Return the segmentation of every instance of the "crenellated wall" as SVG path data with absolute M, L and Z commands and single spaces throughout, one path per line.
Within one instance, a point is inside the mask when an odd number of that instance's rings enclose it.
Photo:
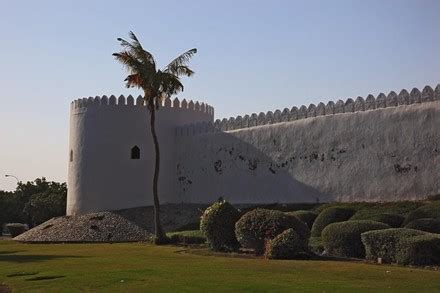
M 434 90 L 427 85 L 422 91 L 415 88 L 409 92 L 405 90 L 377 95 L 337 101 L 249 115 L 214 121 L 214 108 L 204 103 L 175 99 L 166 99 L 157 113 L 156 124 L 161 154 L 159 192 L 162 203 L 209 203 L 221 196 L 235 203 L 309 202 L 322 201 L 386 201 L 417 199 L 440 192 L 440 84 Z M 69 165 L 67 215 L 151 205 L 154 152 L 149 125 L 149 113 L 142 98 L 105 96 L 79 99 L 71 103 Z M 130 159 L 131 149 L 136 146 L 140 149 L 140 159 Z
M 209 203 L 221 196 L 235 203 L 311 202 L 320 201 L 389 201 L 423 199 L 428 195 L 440 192 L 440 85 L 434 90 L 427 85 L 422 92 L 415 88 L 409 93 L 404 89 L 397 95 L 394 91 L 387 95 L 379 94 L 376 99 L 370 94 L 366 99 L 360 98 L 301 107 L 220 120 L 213 124 L 201 123 L 179 127 L 176 131 L 176 143 L 179 147 L 177 158 L 176 191 L 177 201 Z
M 154 151 L 149 123 L 150 114 L 141 97 L 135 99 L 131 96 L 126 97 L 105 96 L 93 98 L 85 98 L 74 101 L 71 105 L 69 144 L 69 157 L 68 184 L 67 215 L 89 212 L 136 207 L 152 204 L 152 182 L 154 167 Z M 203 103 L 176 99 L 172 101 L 166 98 L 156 116 L 156 128 L 159 140 L 161 153 L 161 168 L 159 185 L 162 201 L 173 201 L 174 189 L 173 177 L 168 174 L 175 174 L 175 128 L 185 124 L 203 122 L 212 123 L 214 111 L 212 107 Z M 140 151 L 140 159 L 131 159 L 131 150 L 136 146 Z
M 219 119 L 215 120 L 214 125 L 208 125 L 204 124 L 198 125 L 187 125 L 183 126 L 177 130 L 176 134 L 186 134 L 194 132 L 197 133 L 214 131 L 215 129 L 225 131 L 247 128 L 257 126 L 297 120 L 313 117 L 373 110 L 377 109 L 401 106 L 440 100 L 440 83 L 434 90 L 428 85 L 424 87 L 422 91 L 414 87 L 409 94 L 405 88 L 398 93 L 392 91 L 387 95 L 380 93 L 376 98 L 371 94 L 364 98 L 359 96 L 355 99 L 349 98 L 345 101 L 339 100 L 335 102 L 330 101 L 325 104 L 322 102 L 317 105 L 311 104 L 308 106 L 303 105 L 299 107 L 286 108 L 283 110 L 268 111 L 267 113 L 261 112 L 259 114 L 255 113 L 248 115 Z

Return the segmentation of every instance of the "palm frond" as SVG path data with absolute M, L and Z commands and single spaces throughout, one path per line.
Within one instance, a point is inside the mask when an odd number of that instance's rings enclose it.
M 193 55 L 197 53 L 197 50 L 198 49 L 194 48 L 187 51 L 176 58 L 172 61 L 165 67 L 164 72 L 181 75 L 180 74 L 188 75 L 189 76 L 195 73 L 191 71 L 191 74 L 189 75 L 186 73 L 187 71 L 179 69 L 180 67 L 185 66 L 185 68 L 188 62 L 189 62 Z M 178 74 L 179 70 L 182 73 Z
M 156 63 L 155 65 L 155 60 L 152 54 L 144 49 L 137 38 L 135 34 L 131 31 L 130 30 L 129 35 L 129 36 L 132 41 L 133 42 L 125 41 L 127 40 L 121 38 L 117 38 L 117 39 L 123 47 L 127 49 L 131 54 L 137 58 L 143 63 L 146 65 L 149 65 L 155 69 Z
M 142 63 L 134 56 L 129 52 L 127 51 L 120 51 L 122 52 L 112 54 L 115 58 L 115 59 L 126 67 L 129 71 L 134 72 L 138 72 L 142 71 Z

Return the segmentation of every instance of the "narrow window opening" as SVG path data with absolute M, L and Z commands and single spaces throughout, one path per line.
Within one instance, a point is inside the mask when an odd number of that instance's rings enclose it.
M 138 146 L 134 146 L 131 150 L 131 159 L 140 159 L 140 150 Z
M 70 150 L 69 158 L 70 162 L 73 162 L 73 150 Z

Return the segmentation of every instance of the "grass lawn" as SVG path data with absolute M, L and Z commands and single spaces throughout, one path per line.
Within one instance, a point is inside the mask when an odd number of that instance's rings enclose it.
M 269 261 L 265 259 L 212 256 L 185 252 L 185 248 L 173 246 L 156 246 L 138 243 L 101 244 L 21 244 L 6 240 L 0 240 L 0 284 L 6 285 L 15 292 L 33 290 L 43 292 L 76 291 L 167 291 L 206 292 L 232 290 L 237 291 L 301 291 L 314 292 L 371 291 L 375 290 L 400 292 L 404 291 L 431 292 L 440 291 L 440 272 L 427 270 L 352 262 L 322 261 Z

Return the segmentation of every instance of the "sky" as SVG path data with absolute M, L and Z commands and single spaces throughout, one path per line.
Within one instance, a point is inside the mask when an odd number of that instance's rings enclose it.
M 190 63 L 196 74 L 189 79 L 184 79 L 185 91 L 177 97 L 202 101 L 214 106 L 216 119 L 261 112 L 352 97 L 373 95 L 417 87 L 421 90 L 426 85 L 434 86 L 440 82 L 440 2 L 434 0 L 304 1 L 228 1 L 134 1 L 12 1 L 0 0 L 0 190 L 14 190 L 17 182 L 12 178 L 5 178 L 3 174 L 12 174 L 25 181 L 44 176 L 50 180 L 65 181 L 67 176 L 69 103 L 74 99 L 91 96 L 140 94 L 138 90 L 125 88 L 123 80 L 127 72 L 110 56 L 121 48 L 115 38 L 126 37 L 130 30 L 134 31 L 145 48 L 154 55 L 159 66 L 164 66 L 180 53 L 194 47 L 199 50 Z

